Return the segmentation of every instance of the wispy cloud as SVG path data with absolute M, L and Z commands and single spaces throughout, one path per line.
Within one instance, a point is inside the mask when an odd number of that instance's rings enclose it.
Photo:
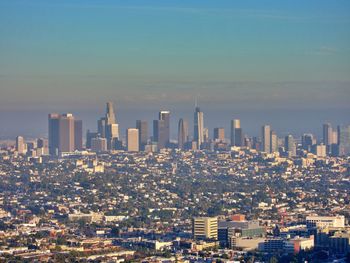
M 306 53 L 306 54 L 310 55 L 323 56 L 333 55 L 339 53 L 340 51 L 339 49 L 334 47 L 328 46 L 322 46 L 315 48 L 311 50 L 307 50 Z
M 111 3 L 82 4 L 70 3 L 51 2 L 46 5 L 56 7 L 60 7 L 72 9 L 80 9 L 82 10 L 87 9 L 126 10 L 133 11 L 156 12 L 170 12 L 203 16 L 217 16 L 231 18 L 262 19 L 260 20 L 277 20 L 293 22 L 297 22 L 318 21 L 318 20 L 334 22 L 350 22 L 349 16 L 343 17 L 327 15 L 312 15 L 308 14 L 304 15 L 292 15 L 280 10 L 258 9 L 224 8 L 208 8 L 202 7 L 180 6 L 158 5 L 123 5 Z M 36 4 L 30 2 L 26 4 Z

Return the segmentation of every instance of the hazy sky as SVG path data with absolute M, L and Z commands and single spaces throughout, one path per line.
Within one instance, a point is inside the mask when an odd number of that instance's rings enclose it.
M 106 100 L 116 101 L 120 112 L 156 111 L 150 118 L 155 118 L 157 109 L 166 108 L 192 111 L 194 97 L 198 96 L 203 110 L 228 113 L 227 120 L 249 112 L 266 113 L 266 121 L 278 124 L 278 111 L 288 120 L 298 110 L 302 125 L 316 119 L 340 122 L 349 122 L 350 102 L 350 0 L 285 0 L 281 1 L 241 0 L 132 1 L 102 0 L 0 0 L 0 123 L 0 133 L 8 130 L 13 123 L 7 116 L 10 111 L 14 119 L 22 120 L 27 113 L 58 111 L 94 112 L 99 115 Z M 46 114 L 44 120 L 37 120 L 38 127 L 44 127 Z M 268 118 L 271 111 L 277 116 Z M 314 114 L 301 114 L 305 110 Z M 129 115 L 134 120 L 139 116 Z

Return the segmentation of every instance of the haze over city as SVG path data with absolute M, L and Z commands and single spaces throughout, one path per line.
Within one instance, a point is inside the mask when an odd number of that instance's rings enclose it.
M 320 132 L 317 128 L 324 122 L 345 123 L 349 122 L 350 74 L 350 38 L 348 33 L 350 5 L 348 1 L 269 1 L 265 2 L 227 1 L 187 1 L 183 3 L 179 1 L 166 2 L 162 1 L 17 1 L 0 2 L 0 81 L 0 132 L 5 137 L 21 132 L 30 136 L 46 135 L 46 117 L 48 112 L 72 112 L 84 119 L 86 128 L 94 128 L 96 117 L 104 110 L 101 106 L 108 100 L 115 101 L 121 127 L 126 128 L 139 118 L 153 119 L 159 109 L 170 109 L 174 118 L 183 117 L 191 119 L 195 96 L 205 113 L 210 130 L 216 126 L 228 126 L 229 120 L 235 117 L 241 118 L 248 132 L 255 136 L 260 126 L 267 122 L 272 124 L 281 132 L 292 132 L 298 135 L 305 131 Z

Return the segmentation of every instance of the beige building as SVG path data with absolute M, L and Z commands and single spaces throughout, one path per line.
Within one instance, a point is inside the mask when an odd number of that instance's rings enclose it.
M 343 216 L 307 216 L 306 219 L 306 223 L 309 228 L 312 227 L 318 227 L 322 228 L 331 227 L 336 227 L 343 228 L 345 225 L 345 217 Z
M 22 136 L 17 136 L 16 139 L 16 150 L 18 153 L 19 154 L 24 154 L 26 151 L 26 147 L 24 139 Z
M 131 151 L 135 152 L 139 151 L 139 130 L 135 128 L 129 128 L 126 133 L 127 141 L 127 151 Z
M 210 239 L 217 240 L 218 238 L 218 221 L 217 217 L 195 217 L 193 220 L 193 235 L 195 239 Z

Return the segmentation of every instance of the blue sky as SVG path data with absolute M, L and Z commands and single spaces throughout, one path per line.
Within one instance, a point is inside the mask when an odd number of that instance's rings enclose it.
M 349 111 L 350 85 L 350 0 L 300 0 L 268 1 L 256 0 L 228 1 L 151 1 L 63 0 L 57 1 L 21 0 L 0 0 L 0 111 L 23 110 L 64 111 L 68 109 L 74 111 L 97 109 L 107 100 L 115 100 L 122 109 L 154 109 L 169 107 L 173 109 L 193 106 L 193 99 L 196 95 L 204 108 L 215 110 L 226 110 L 232 115 L 244 110 L 270 111 L 275 110 L 324 110 L 331 109 L 339 120 L 349 120 L 344 112 Z

